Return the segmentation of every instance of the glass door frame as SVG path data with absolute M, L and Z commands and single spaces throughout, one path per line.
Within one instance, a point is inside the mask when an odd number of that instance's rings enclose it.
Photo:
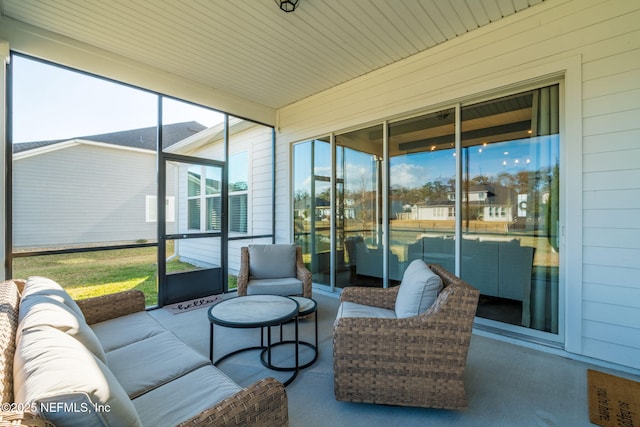
M 383 156 L 380 162 L 380 180 L 375 184 L 383 190 L 375 192 L 383 199 L 380 201 L 375 201 L 382 211 L 380 216 L 381 224 L 381 241 L 383 249 L 382 254 L 382 288 L 389 288 L 389 225 L 388 196 L 389 178 L 388 151 L 388 128 L 389 122 L 385 120 L 380 123 L 382 127 L 382 150 Z M 347 133 L 348 129 L 338 134 L 333 132 L 329 134 L 329 140 L 332 166 L 330 176 L 330 195 L 331 205 L 330 228 L 330 246 L 332 249 L 330 252 L 330 279 L 329 288 L 330 292 L 336 292 L 336 289 L 343 289 L 336 284 L 338 263 L 336 250 L 338 238 L 338 223 L 337 219 L 338 213 L 338 207 L 336 201 L 337 192 L 336 191 L 338 183 L 344 185 L 344 181 L 338 178 L 336 169 L 337 153 L 336 135 Z M 344 229 L 342 234 L 344 237 Z
M 158 158 L 158 203 L 157 208 L 158 216 L 158 305 L 161 307 L 167 303 L 168 293 L 167 295 L 168 286 L 166 262 L 166 249 L 168 240 L 175 240 L 199 238 L 220 238 L 220 262 L 222 286 L 222 292 L 227 291 L 228 271 L 227 263 L 228 255 L 228 203 L 227 168 L 225 162 L 211 159 L 167 153 L 163 152 Z M 220 231 L 166 234 L 166 166 L 171 161 L 196 165 L 215 167 L 221 169 L 221 227 Z

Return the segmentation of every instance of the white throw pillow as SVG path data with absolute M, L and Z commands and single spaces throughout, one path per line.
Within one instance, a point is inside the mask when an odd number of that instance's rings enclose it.
M 412 261 L 405 271 L 396 300 L 395 306 L 395 310 L 397 318 L 403 318 L 415 316 L 420 314 L 427 310 L 434 302 L 443 286 L 441 278 L 436 274 L 431 271 L 424 261 L 417 259 Z

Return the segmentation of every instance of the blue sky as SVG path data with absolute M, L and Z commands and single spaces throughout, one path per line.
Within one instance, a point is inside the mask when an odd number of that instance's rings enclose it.
M 97 134 L 153 126 L 157 125 L 157 96 L 151 93 L 80 73 L 73 72 L 16 55 L 12 56 L 13 77 L 13 142 L 22 142 L 61 139 L 70 137 Z M 222 115 L 214 111 L 167 99 L 163 108 L 163 122 L 167 124 L 193 120 L 209 127 L 221 121 Z
M 489 144 L 485 146 L 469 147 L 468 152 L 469 177 L 473 178 L 479 175 L 494 177 L 503 172 L 515 174 L 521 171 L 531 171 L 550 166 L 559 160 L 559 135 L 553 135 Z M 415 188 L 438 180 L 444 183 L 455 176 L 455 163 L 454 150 L 429 151 L 393 157 L 390 161 L 390 187 Z M 348 181 L 347 186 L 353 191 L 363 184 L 359 176 L 371 177 L 372 169 L 370 156 L 365 153 L 358 153 L 348 149 L 346 168 Z M 296 147 L 296 159 L 294 167 L 296 189 L 309 187 L 310 156 L 309 145 L 301 144 Z M 330 176 L 330 151 L 328 143 L 316 143 L 316 174 Z M 317 183 L 319 192 L 328 187 L 328 183 Z
M 463 148 L 462 155 L 468 155 L 468 173 L 471 178 L 481 175 L 494 177 L 503 172 L 513 174 L 523 171 L 531 171 L 550 166 L 558 161 L 558 135 L 552 135 L 490 144 L 470 147 L 466 154 Z M 403 156 L 399 156 L 392 159 L 390 167 L 390 182 L 392 187 L 402 186 L 410 187 L 438 180 L 445 182 L 455 176 L 455 163 L 454 150 L 444 150 L 435 152 L 426 152 Z

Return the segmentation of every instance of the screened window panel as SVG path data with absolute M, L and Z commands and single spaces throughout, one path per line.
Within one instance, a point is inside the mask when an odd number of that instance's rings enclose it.
M 206 231 L 221 231 L 221 201 L 220 197 L 208 197 L 207 202 Z
M 201 181 L 200 166 L 191 166 L 188 172 L 188 197 L 193 197 L 201 195 Z
M 231 232 L 247 233 L 248 211 L 248 204 L 247 193 L 243 194 L 229 195 L 229 228 Z
M 201 206 L 200 199 L 192 199 L 188 201 L 188 228 L 191 230 L 200 230 L 200 224 Z

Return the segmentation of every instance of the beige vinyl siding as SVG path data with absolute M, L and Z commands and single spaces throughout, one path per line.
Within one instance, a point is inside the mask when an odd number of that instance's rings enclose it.
M 562 296 L 565 349 L 570 352 L 638 369 L 640 365 L 640 237 L 640 113 L 640 2 L 633 0 L 588 1 L 576 0 L 548 0 L 541 4 L 421 53 L 278 110 L 278 166 L 277 196 L 278 239 L 291 239 L 291 193 L 289 180 L 282 179 L 282 174 L 290 174 L 291 143 L 366 125 L 490 96 L 499 96 L 501 92 L 561 79 L 565 88 L 562 103 L 562 160 L 564 248 L 562 252 L 564 283 Z
M 248 234 L 253 235 L 272 234 L 272 137 L 272 129 L 262 126 L 256 126 L 246 131 L 230 138 L 234 146 L 239 145 L 233 151 L 249 151 L 249 199 Z
M 272 170 L 272 158 L 271 154 L 272 128 L 264 126 L 257 125 L 236 133 L 232 132 L 230 136 L 230 154 L 248 152 L 248 188 L 247 235 L 258 235 L 271 234 L 272 228 L 272 186 L 271 182 Z M 211 264 L 213 255 L 219 252 L 219 239 L 187 239 L 180 241 L 179 248 L 180 258 L 200 266 L 206 266 Z M 263 239 L 230 241 L 228 249 L 229 258 L 228 263 L 229 271 L 233 274 L 238 270 L 240 263 L 240 247 L 252 243 L 270 243 L 271 239 Z M 221 159 L 223 141 L 219 140 L 208 145 L 202 149 L 188 154 L 196 157 Z M 187 212 L 186 203 L 179 199 L 178 204 L 180 223 L 180 229 L 186 229 Z M 186 181 L 183 174 L 180 178 L 181 194 L 186 194 Z M 229 233 L 230 237 L 238 235 L 245 235 L 245 233 Z M 213 260 L 219 266 L 220 259 Z
M 624 16 L 613 16 L 607 21 L 612 33 L 609 37 L 597 43 L 583 55 L 583 145 L 584 201 L 583 244 L 584 248 L 583 303 L 583 342 L 585 354 L 629 366 L 640 367 L 640 222 L 640 111 L 640 6 L 635 2 L 613 2 L 626 4 L 632 10 Z
M 233 152 L 249 151 L 249 168 L 248 235 L 270 235 L 272 231 L 272 158 L 272 128 L 261 126 L 255 126 L 241 133 L 230 136 L 233 147 Z M 240 248 L 252 244 L 268 244 L 272 242 L 272 237 L 230 241 L 228 247 L 228 264 L 229 274 L 236 275 L 240 266 Z
M 155 153 L 138 151 L 82 143 L 16 159 L 13 165 L 13 248 L 57 248 L 61 246 L 97 244 L 132 243 L 140 239 L 156 241 L 156 223 L 146 222 L 146 195 L 156 195 L 155 174 Z

